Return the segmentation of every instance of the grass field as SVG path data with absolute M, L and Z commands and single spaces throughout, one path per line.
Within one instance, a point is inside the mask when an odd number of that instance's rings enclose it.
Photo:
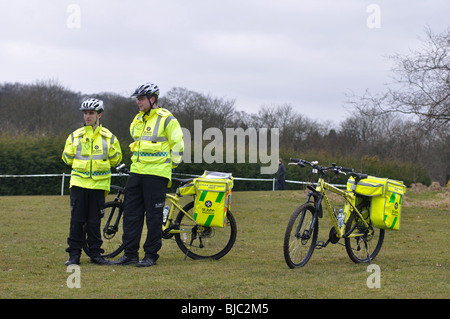
M 450 205 L 449 192 L 439 191 L 418 194 L 408 193 L 404 202 L 400 231 L 387 231 L 383 248 L 374 262 L 381 267 L 381 288 L 368 289 L 366 282 L 371 273 L 367 272 L 367 264 L 354 264 L 348 257 L 343 246 L 330 244 L 327 248 L 315 251 L 310 261 L 304 268 L 291 270 L 286 266 L 283 255 L 283 241 L 285 228 L 291 214 L 305 197 L 303 191 L 285 191 L 281 192 L 233 192 L 232 209 L 238 223 L 238 237 L 235 245 L 229 254 L 219 261 L 183 261 L 183 255 L 173 240 L 164 240 L 157 267 L 139 268 L 131 266 L 100 266 L 91 264 L 84 254 L 81 260 L 81 289 L 70 289 L 67 285 L 68 272 L 64 263 L 67 258 L 65 250 L 69 227 L 69 196 L 32 196 L 0 197 L 0 298 L 56 298 L 146 298 L 261 299 L 337 298 L 450 298 L 449 253 Z M 330 228 L 329 217 L 325 216 L 320 222 L 319 240 L 326 240 Z

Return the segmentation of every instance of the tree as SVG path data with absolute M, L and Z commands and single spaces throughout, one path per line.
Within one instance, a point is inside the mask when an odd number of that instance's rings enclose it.
M 439 128 L 448 129 L 448 124 L 450 120 L 450 57 L 449 53 L 450 45 L 450 29 L 440 34 L 433 34 L 430 29 L 426 29 L 426 38 L 423 42 L 423 46 L 407 55 L 396 54 L 390 57 L 394 61 L 393 74 L 393 83 L 389 85 L 387 92 L 380 95 L 372 95 L 368 90 L 362 97 L 350 96 L 349 102 L 361 110 L 368 104 L 373 106 L 380 114 L 396 112 L 415 116 L 421 126 L 429 130 Z
M 0 86 L 0 132 L 21 132 L 25 131 L 30 133 L 47 134 L 59 134 L 65 132 L 69 129 L 74 128 L 81 122 L 78 112 L 81 95 L 66 89 L 55 81 L 49 80 L 47 81 L 39 81 L 33 84 L 5 84 Z
M 396 138 L 396 142 L 400 141 L 409 143 L 403 148 L 404 154 L 410 154 L 409 159 L 423 163 L 426 167 L 430 167 L 430 158 L 433 158 L 432 176 L 442 184 L 445 184 L 449 174 L 450 162 L 448 152 L 438 150 L 448 150 L 449 146 L 450 120 L 450 28 L 440 34 L 434 34 L 428 27 L 425 32 L 426 38 L 420 48 L 413 51 L 408 55 L 396 54 L 390 57 L 394 61 L 393 74 L 393 83 L 389 84 L 385 93 L 374 95 L 367 90 L 363 96 L 357 96 L 353 94 L 348 96 L 348 103 L 356 108 L 362 114 L 369 115 L 373 117 L 394 114 L 404 114 L 403 124 L 391 131 Z
M 224 131 L 228 127 L 232 127 L 233 120 L 235 116 L 235 101 L 222 98 L 214 97 L 210 95 L 205 95 L 200 93 L 177 87 L 170 90 L 160 100 L 157 104 L 171 111 L 180 122 L 181 126 L 192 132 L 194 131 L 194 120 L 202 120 L 202 128 L 205 129 L 213 127 L 218 128 Z

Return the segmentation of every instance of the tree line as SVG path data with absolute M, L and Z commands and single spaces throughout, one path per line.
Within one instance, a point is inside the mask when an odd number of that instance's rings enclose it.
M 402 180 L 408 185 L 419 182 L 429 185 L 434 179 L 445 185 L 449 179 L 450 148 L 449 127 L 450 92 L 448 44 L 450 39 L 448 31 L 437 35 L 428 30 L 424 48 L 405 56 L 394 56 L 395 66 L 393 73 L 398 79 L 384 94 L 376 95 L 367 92 L 362 96 L 350 95 L 345 105 L 351 110 L 350 116 L 340 123 L 321 122 L 310 118 L 298 111 L 299 107 L 289 104 L 262 106 L 255 114 L 237 110 L 233 99 L 221 98 L 178 87 L 172 88 L 161 96 L 158 104 L 170 110 L 180 122 L 181 126 L 193 133 L 195 120 L 202 120 L 202 129 L 217 128 L 223 131 L 227 128 L 279 128 L 280 157 L 287 161 L 291 157 L 300 157 L 309 160 L 318 160 L 324 164 L 336 163 L 368 174 Z M 91 95 L 70 91 L 56 81 L 46 80 L 31 84 L 15 83 L 0 83 L 0 175 L 11 174 L 34 174 L 69 173 L 70 169 L 63 164 L 60 157 L 67 135 L 84 124 L 80 109 L 81 102 L 87 97 L 95 97 L 103 100 L 106 108 L 101 122 L 119 138 L 124 154 L 124 162 L 129 165 L 131 156 L 128 145 L 131 141 L 129 134 L 129 125 L 138 111 L 135 100 L 108 91 Z M 180 173 L 201 174 L 204 169 L 228 171 L 239 177 L 262 177 L 259 173 L 260 164 L 238 163 L 194 163 L 180 164 L 176 171 Z M 0 195 L 29 193 L 33 189 L 42 189 L 39 193 L 45 192 L 48 186 L 36 179 L 21 179 L 19 188 L 17 181 L 3 178 L 0 185 Z M 287 178 L 295 180 L 312 179 L 310 172 L 293 167 L 288 167 Z M 239 182 L 236 189 L 272 189 L 270 184 Z M 346 176 L 330 176 L 331 181 L 345 184 Z M 60 183 L 56 182 L 56 193 L 60 192 Z

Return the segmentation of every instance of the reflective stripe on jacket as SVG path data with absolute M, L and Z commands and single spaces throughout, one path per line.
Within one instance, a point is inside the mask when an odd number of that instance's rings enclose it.
M 140 174 L 162 176 L 170 180 L 172 169 L 180 164 L 183 154 L 184 144 L 182 131 L 178 121 L 168 110 L 161 108 L 150 110 L 149 115 L 142 112 L 138 113 L 130 125 L 130 134 L 134 141 L 129 145 L 132 153 L 132 163 L 130 172 Z
M 64 150 L 62 156 L 63 161 L 72 168 L 70 187 L 75 186 L 92 189 L 102 189 L 109 192 L 111 176 L 111 167 L 119 164 L 122 159 L 122 154 L 119 142 L 115 136 L 107 129 L 99 125 L 94 132 L 91 126 L 85 126 L 75 131 L 67 138 Z

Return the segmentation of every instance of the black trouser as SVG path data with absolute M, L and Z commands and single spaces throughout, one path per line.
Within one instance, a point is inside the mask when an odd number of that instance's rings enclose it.
M 276 184 L 276 190 L 285 190 L 285 180 L 283 179 L 277 179 Z
M 66 239 L 69 246 L 66 250 L 72 256 L 80 256 L 84 238 L 84 234 L 83 227 L 86 223 L 87 242 L 92 258 L 99 255 L 104 251 L 101 249 L 102 241 L 100 230 L 101 219 L 105 202 L 105 190 L 99 190 L 89 189 L 73 186 L 70 194 L 71 216 L 69 237 Z
M 144 175 L 131 173 L 127 182 L 123 218 L 123 242 L 125 246 L 125 255 L 131 258 L 138 257 L 139 246 L 145 217 L 147 228 L 147 235 L 146 240 L 143 246 L 146 257 L 152 257 L 155 261 L 159 258 L 158 252 L 162 245 L 162 213 L 164 208 L 168 179 L 162 177 L 150 175 Z

